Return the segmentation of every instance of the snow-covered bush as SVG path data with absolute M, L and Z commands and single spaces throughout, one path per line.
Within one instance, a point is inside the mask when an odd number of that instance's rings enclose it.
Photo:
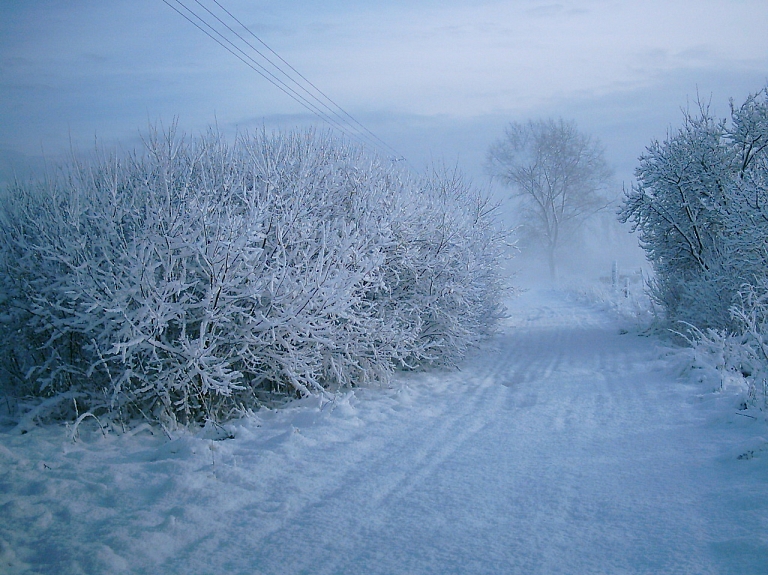
M 599 277 L 600 282 L 575 278 L 561 285 L 561 289 L 566 293 L 568 297 L 586 305 L 595 306 L 611 315 L 620 322 L 620 329 L 625 332 L 641 332 L 646 333 L 650 330 L 655 319 L 654 306 L 647 292 L 645 276 L 641 268 L 628 272 L 620 271 L 617 265 L 613 265 L 610 275 Z
M 391 219 L 392 244 L 385 250 L 386 261 L 383 267 L 385 291 L 376 296 L 385 298 L 381 303 L 381 313 L 418 334 L 418 340 L 413 342 L 409 354 L 401 359 L 406 366 L 426 363 L 451 365 L 465 354 L 468 347 L 475 344 L 494 330 L 503 313 L 501 298 L 504 291 L 498 266 L 505 253 L 506 243 L 494 218 L 495 206 L 484 196 L 478 193 L 454 170 L 438 169 L 417 181 L 410 193 L 398 195 Z
M 744 405 L 761 403 L 765 408 L 768 376 L 768 185 L 768 89 L 764 89 L 737 107 L 731 104 L 731 122 L 714 120 L 704 108 L 699 117 L 686 116 L 685 126 L 662 143 L 654 142 L 643 157 L 636 173 L 638 182 L 627 195 L 620 217 L 633 223 L 655 271 L 652 295 L 665 311 L 668 325 L 691 343 L 694 355 L 694 365 L 717 374 L 722 385 L 736 384 L 746 390 Z
M 746 287 L 740 303 L 733 306 L 731 311 L 736 322 L 741 326 L 737 332 L 712 329 L 701 330 L 691 325 L 686 338 L 692 347 L 691 367 L 701 373 L 701 381 L 716 382 L 717 391 L 736 391 L 739 409 L 747 409 L 753 407 L 763 410 L 768 409 L 768 343 L 764 318 L 768 317 L 768 302 L 765 294 L 759 297 L 752 287 Z
M 655 272 L 653 296 L 664 309 L 670 323 L 685 322 L 700 328 L 737 329 L 731 310 L 743 285 L 761 285 L 768 277 L 768 190 L 766 186 L 768 174 L 768 97 L 765 90 L 751 97 L 740 107 L 732 106 L 731 121 L 715 120 L 704 107 L 698 117 L 686 116 L 683 127 L 662 142 L 654 142 L 640 159 L 640 165 L 636 172 L 637 183 L 628 193 L 619 217 L 624 221 L 632 221 Z
M 502 287 L 496 271 L 504 240 L 496 228 L 492 206 L 453 172 L 434 173 L 419 180 L 351 145 L 314 132 L 242 136 L 231 146 L 215 132 L 191 140 L 172 131 L 150 134 L 142 153 L 123 158 L 105 154 L 88 161 L 74 161 L 57 176 L 39 184 L 15 184 L 4 199 L 0 213 L 1 294 L 0 316 L 10 336 L 1 341 L 3 377 L 14 394 L 71 394 L 84 408 L 184 421 L 225 417 L 233 411 L 256 406 L 265 392 L 303 395 L 387 378 L 394 369 L 455 362 L 478 339 L 492 330 L 501 313 Z

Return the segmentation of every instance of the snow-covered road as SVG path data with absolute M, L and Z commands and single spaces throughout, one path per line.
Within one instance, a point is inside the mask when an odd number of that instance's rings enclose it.
M 682 382 L 653 339 L 620 332 L 618 323 L 596 307 L 571 301 L 557 292 L 531 291 L 512 302 L 506 329 L 457 372 L 434 372 L 403 377 L 389 389 L 357 389 L 326 403 L 312 398 L 275 412 L 266 411 L 229 427 L 235 438 L 222 440 L 184 435 L 172 441 L 148 432 L 102 438 L 95 427 L 82 430 L 79 442 L 72 442 L 61 427 L 36 428 L 24 435 L 0 434 L 0 573 L 261 573 L 268 574 L 629 573 L 768 573 L 768 453 L 765 422 L 740 415 L 702 387 Z

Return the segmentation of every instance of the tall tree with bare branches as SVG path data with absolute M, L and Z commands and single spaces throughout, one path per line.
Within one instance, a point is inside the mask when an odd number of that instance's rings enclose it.
M 523 123 L 513 122 L 506 128 L 504 136 L 490 146 L 487 161 L 488 172 L 511 190 L 512 197 L 518 200 L 525 232 L 546 249 L 551 277 L 555 279 L 558 247 L 570 240 L 587 219 L 609 205 L 606 193 L 612 178 L 612 172 L 605 161 L 603 148 L 599 141 L 579 131 L 574 122 L 561 119 L 546 119 Z

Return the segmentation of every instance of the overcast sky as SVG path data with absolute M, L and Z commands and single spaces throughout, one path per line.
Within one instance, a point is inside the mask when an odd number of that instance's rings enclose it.
M 668 127 L 680 123 L 681 109 L 695 102 L 698 93 L 721 117 L 727 114 L 729 96 L 739 101 L 768 83 L 768 3 L 764 0 L 653 0 L 635 1 L 575 0 L 566 2 L 458 0 L 399 0 L 374 2 L 365 0 L 218 0 L 275 51 L 419 169 L 431 159 L 457 163 L 469 174 L 480 179 L 485 151 L 509 121 L 550 116 L 576 120 L 581 129 L 602 139 L 619 180 L 629 180 L 638 155 L 653 138 L 663 138 Z M 225 130 L 317 123 L 304 109 L 203 34 L 161 0 L 1 0 L 0 9 L 0 179 L 41 157 L 55 158 L 71 146 L 87 150 L 95 139 L 132 149 L 150 122 L 178 120 L 182 129 L 196 133 L 215 121 Z M 183 1 L 200 13 L 195 0 Z M 199 0 L 213 9 L 213 0 Z

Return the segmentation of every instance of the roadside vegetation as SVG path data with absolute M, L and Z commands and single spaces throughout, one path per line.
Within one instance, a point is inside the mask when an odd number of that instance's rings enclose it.
M 713 365 L 724 381 L 741 378 L 747 391 L 748 403 L 768 407 L 766 384 L 768 377 L 768 94 L 765 89 L 750 96 L 740 106 L 731 101 L 730 119 L 714 118 L 706 105 L 700 105 L 696 113 L 687 113 L 681 128 L 669 134 L 665 140 L 653 142 L 642 157 L 636 172 L 637 182 L 627 193 L 620 215 L 621 221 L 632 222 L 654 271 L 650 294 L 663 312 L 661 319 L 665 327 L 683 336 L 696 349 L 696 364 Z
M 8 190 L 0 208 L 0 315 L 6 336 L 0 341 L 0 366 L 6 397 L 46 397 L 46 413 L 71 419 L 88 415 L 123 420 L 139 417 L 169 425 L 225 420 L 280 397 L 304 396 L 388 379 L 395 370 L 455 365 L 474 344 L 493 331 L 503 312 L 504 287 L 498 272 L 507 242 L 497 223 L 494 205 L 453 170 L 437 170 L 420 178 L 330 135 L 313 131 L 239 136 L 233 145 L 213 131 L 199 137 L 186 137 L 175 129 L 150 132 L 141 151 L 122 157 L 103 152 L 85 161 L 75 160 L 41 182 L 18 183 Z

